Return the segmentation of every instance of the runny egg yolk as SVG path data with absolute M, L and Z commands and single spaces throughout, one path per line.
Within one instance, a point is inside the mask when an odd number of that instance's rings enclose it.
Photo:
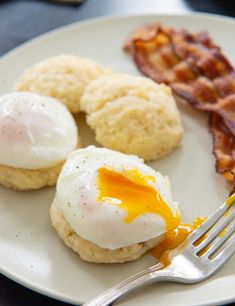
M 193 224 L 181 224 L 179 214 L 174 215 L 172 211 L 164 201 L 159 192 L 149 184 L 149 181 L 155 182 L 154 177 L 142 175 L 137 169 L 125 170 L 122 172 L 117 172 L 104 167 L 98 169 L 97 183 L 98 191 L 98 202 L 104 202 L 112 204 L 116 204 L 121 208 L 127 212 L 127 214 L 124 219 L 124 222 L 129 223 L 133 221 L 137 217 L 146 213 L 151 213 L 160 215 L 164 219 L 166 226 L 166 233 L 164 239 L 150 252 L 165 266 L 169 265 L 171 260 L 170 258 L 171 250 L 176 248 L 187 239 L 187 237 L 207 219 L 206 217 L 199 217 L 194 220 Z
M 146 213 L 156 214 L 161 216 L 165 222 L 167 232 L 173 230 L 179 225 L 180 219 L 179 214 L 174 215 L 170 207 L 165 202 L 158 191 L 149 184 L 149 181 L 154 181 L 153 177 L 142 175 L 137 169 L 129 170 L 125 170 L 122 172 L 117 172 L 104 167 L 98 169 L 97 183 L 98 193 L 98 202 L 104 202 L 118 205 L 118 207 L 126 211 L 126 215 L 124 219 L 124 223 L 131 223 L 136 218 Z
M 172 231 L 167 232 L 162 242 L 156 246 L 156 247 L 151 250 L 152 255 L 159 259 L 162 264 L 163 262 L 164 266 L 166 266 L 170 264 L 170 250 L 176 248 L 187 239 L 188 236 L 204 222 L 207 218 L 205 217 L 199 217 L 194 220 L 193 224 L 179 224 L 179 226 Z

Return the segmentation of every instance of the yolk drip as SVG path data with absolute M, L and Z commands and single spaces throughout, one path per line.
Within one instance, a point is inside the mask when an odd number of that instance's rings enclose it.
M 231 205 L 235 204 L 235 193 L 234 193 L 226 200 L 226 204 L 229 206 L 233 206 Z
M 221 238 L 227 233 L 228 229 L 229 228 L 224 228 L 224 229 L 218 236 Z
M 224 216 L 228 215 L 230 212 L 235 202 L 235 193 L 234 193 L 226 200 L 226 204 L 231 207 L 225 212 Z M 212 244 L 209 244 L 202 250 L 197 253 L 197 257 L 198 255 L 199 257 L 205 254 L 210 248 Z M 197 240 L 194 244 L 196 246 L 200 244 L 208 237 L 207 233 L 204 234 L 204 235 Z M 220 232 L 218 236 L 221 238 L 222 237 L 226 234 L 228 229 L 226 228 Z
M 203 217 L 200 217 L 195 219 L 192 225 L 190 224 L 181 224 L 176 228 L 172 231 L 167 232 L 163 241 L 158 245 L 151 251 L 154 256 L 160 260 L 160 262 L 164 264 L 164 266 L 168 265 L 170 262 L 169 254 L 170 256 L 170 250 L 171 250 L 177 247 L 187 239 L 188 235 L 189 235 L 204 222 L 207 218 Z
M 170 207 L 166 204 L 158 191 L 147 183 L 150 181 L 154 181 L 154 177 L 144 176 L 137 170 L 127 170 L 120 173 L 104 167 L 103 167 L 98 170 L 97 182 L 98 190 L 98 201 L 114 204 L 117 204 L 119 208 L 124 209 L 127 213 L 124 219 L 124 223 L 130 223 L 136 218 L 146 213 L 158 214 L 164 219 L 166 226 L 166 230 L 170 231 L 174 229 L 179 225 L 180 219 L 179 214 L 174 215 Z

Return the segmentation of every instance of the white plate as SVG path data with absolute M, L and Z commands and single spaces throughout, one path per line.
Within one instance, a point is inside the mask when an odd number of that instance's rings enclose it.
M 1 272 L 16 281 L 43 294 L 65 301 L 76 303 L 83 302 L 134 273 L 154 263 L 155 259 L 148 255 L 133 263 L 110 265 L 97 265 L 84 262 L 60 241 L 50 224 L 48 211 L 54 194 L 54 188 L 33 192 L 19 193 L 0 187 L 0 256 Z M 122 50 L 122 45 L 129 32 L 137 26 L 147 22 L 153 22 L 160 21 L 172 26 L 186 28 L 193 31 L 206 30 L 210 33 L 216 42 L 222 46 L 225 53 L 231 61 L 235 62 L 234 44 L 235 22 L 231 19 L 214 17 L 206 15 L 162 15 L 148 16 L 132 16 L 116 17 L 75 24 L 43 36 L 18 48 L 2 58 L 0 62 L 0 90 L 1 94 L 12 90 L 14 83 L 25 68 L 40 60 L 49 56 L 64 53 L 72 53 L 91 58 L 118 71 L 134 74 L 138 73 L 131 60 Z M 171 179 L 174 197 L 180 202 L 184 220 L 191 221 L 198 216 L 207 216 L 219 206 L 228 194 L 229 188 L 222 177 L 216 174 L 214 164 L 214 158 L 211 153 L 212 147 L 211 137 L 208 132 L 206 116 L 187 107 L 181 111 L 185 133 L 182 147 L 160 161 L 150 164 L 155 168 L 168 175 Z M 120 305 L 179 305 L 196 305 L 215 304 L 235 300 L 234 284 L 235 280 L 235 261 L 233 257 L 227 265 L 223 267 L 217 275 L 204 283 L 190 286 L 174 284 L 158 284 L 150 286 L 125 300 Z M 81 115 L 81 128 L 82 140 L 85 145 L 93 143 L 93 134 L 84 123 L 84 119 Z

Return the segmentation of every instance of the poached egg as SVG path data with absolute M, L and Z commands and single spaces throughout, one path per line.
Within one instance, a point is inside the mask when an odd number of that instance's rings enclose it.
M 129 155 L 103 148 L 98 148 L 91 146 L 84 149 L 80 149 L 70 154 L 59 176 L 57 184 L 56 193 L 57 205 L 72 228 L 79 236 L 97 245 L 102 248 L 115 249 L 146 241 L 159 236 L 167 232 L 175 229 L 180 223 L 178 204 L 172 200 L 169 182 L 168 178 L 164 177 L 158 172 L 144 164 L 143 160 L 135 156 Z
M 70 153 L 76 148 L 78 140 L 78 133 L 75 121 L 70 113 L 64 105 L 59 101 L 49 97 L 27 92 L 20 92 L 18 93 L 10 93 L 0 97 L 0 164 L 17 168 L 32 169 L 37 169 L 51 167 L 55 165 L 59 162 L 65 160 Z

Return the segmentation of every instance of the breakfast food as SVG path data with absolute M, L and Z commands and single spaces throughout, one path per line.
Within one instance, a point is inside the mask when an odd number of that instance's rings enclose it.
M 52 98 L 31 93 L 24 92 L 7 94 L 0 97 L 0 184 L 13 189 L 22 190 L 37 189 L 46 186 L 54 185 L 64 162 L 69 154 L 76 148 L 79 142 L 77 127 L 72 116 L 64 105 L 59 101 Z
M 95 79 L 101 75 L 109 72 L 109 70 L 104 68 L 97 63 L 89 59 L 80 57 L 73 55 L 59 55 L 41 61 L 25 71 L 16 84 L 14 88 L 18 91 L 28 91 L 38 93 L 44 95 L 51 96 L 60 100 L 65 104 L 72 113 L 77 113 L 80 109 L 80 99 L 85 87 L 91 80 Z
M 172 200 L 169 181 L 159 173 L 144 164 L 142 160 L 135 156 L 127 155 L 107 149 L 90 146 L 71 153 L 60 174 L 57 182 L 56 195 L 50 211 L 52 223 L 62 240 L 85 260 L 90 262 L 103 263 L 122 262 L 134 260 L 138 258 L 161 241 L 165 232 L 175 229 L 179 224 L 180 220 L 177 203 Z
M 235 172 L 235 156 L 234 158 L 235 152 L 235 138 L 233 134 L 226 128 L 223 121 L 219 115 L 214 114 L 210 118 L 209 125 L 212 133 L 213 139 L 213 150 L 216 157 L 216 168 L 218 173 L 222 173 L 225 178 L 229 181 L 234 182 Z
M 217 172 L 223 175 L 228 181 L 235 182 L 235 118 L 234 114 L 235 96 L 235 70 L 221 51 L 220 47 L 216 46 L 207 33 L 203 32 L 192 34 L 185 30 L 177 30 L 157 23 L 144 26 L 138 29 L 129 37 L 124 46 L 124 49 L 131 54 L 139 70 L 157 82 L 163 82 L 170 85 L 176 96 L 187 101 L 196 109 L 208 112 L 210 115 L 210 129 L 213 139 L 213 151 L 216 158 L 216 168 Z
M 90 83 L 86 88 L 81 98 L 81 109 L 87 113 L 87 122 L 95 132 L 96 140 L 104 146 L 119 151 L 130 154 L 134 154 L 146 160 L 154 160 L 163 157 L 179 145 L 182 136 L 183 130 L 178 110 L 170 88 L 163 84 L 156 84 L 150 79 L 143 77 L 133 76 L 125 74 L 113 74 L 98 78 Z

